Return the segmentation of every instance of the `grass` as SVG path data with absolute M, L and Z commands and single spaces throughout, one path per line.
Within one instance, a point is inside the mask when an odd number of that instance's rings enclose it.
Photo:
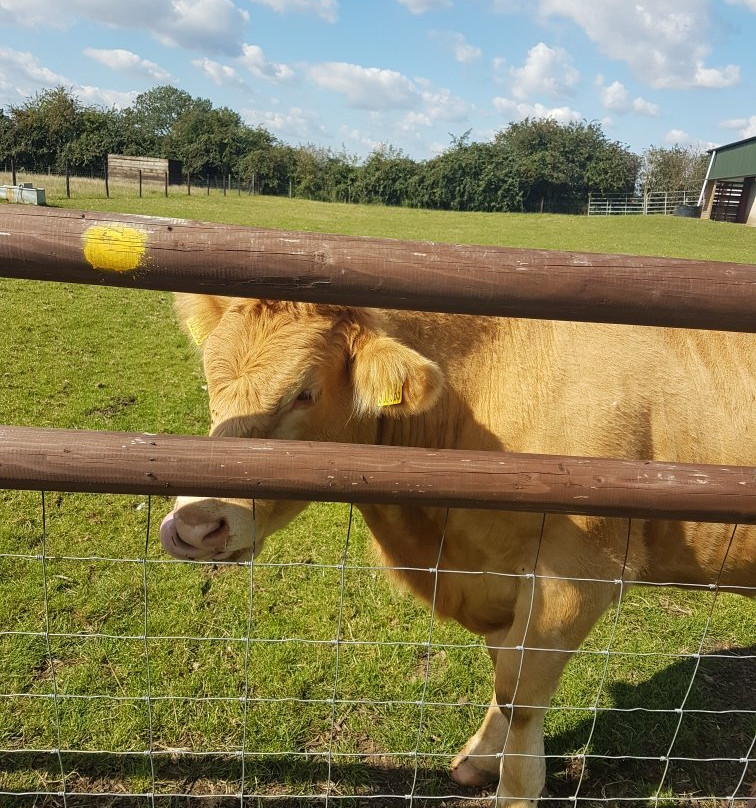
M 328 777 L 327 752 L 336 753 L 330 773 L 334 795 L 408 794 L 415 777 L 414 749 L 420 750 L 417 795 L 458 793 L 445 775 L 449 759 L 478 725 L 490 695 L 490 666 L 477 638 L 451 623 L 430 623 L 428 611 L 375 569 L 366 528 L 348 505 L 314 505 L 273 540 L 253 568 L 186 564 L 167 560 L 157 543 L 157 525 L 171 503 L 159 498 L 46 493 L 33 491 L 0 494 L 0 806 L 62 805 L 57 796 L 11 797 L 8 792 L 53 792 L 64 789 L 101 795 L 91 801 L 68 799 L 68 805 L 151 805 L 151 799 L 126 798 L 124 792 L 218 796 L 210 805 L 239 805 L 238 790 L 268 798 L 324 793 Z M 161 293 L 0 280 L 0 424 L 203 434 L 207 428 L 206 392 L 198 361 L 173 321 L 170 297 Z M 72 207 L 178 216 L 261 226 L 461 242 L 668 255 L 716 260 L 753 261 L 756 231 L 743 227 L 662 217 L 603 218 L 464 214 L 311 203 L 299 200 L 193 195 L 100 198 L 76 186 Z M 615 642 L 599 706 L 595 724 L 589 758 L 580 795 L 643 800 L 655 794 L 680 717 L 672 711 L 681 705 L 696 664 L 687 654 L 697 651 L 712 603 L 711 595 L 639 587 L 624 598 Z M 680 804 L 733 791 L 745 765 L 719 760 L 745 756 L 756 728 L 755 604 L 724 594 L 716 599 L 702 657 L 686 707 L 675 743 L 672 757 L 704 760 L 671 762 L 660 797 Z M 569 666 L 547 718 L 548 787 L 557 798 L 574 794 L 582 767 L 578 754 L 591 734 L 593 706 L 604 670 L 606 647 L 614 614 L 608 614 Z M 206 804 L 194 798 L 167 797 L 155 805 Z M 755 779 L 752 763 L 741 796 Z

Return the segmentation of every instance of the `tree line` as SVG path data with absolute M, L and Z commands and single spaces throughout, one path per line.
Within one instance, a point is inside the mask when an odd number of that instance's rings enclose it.
M 530 118 L 507 125 L 488 142 L 471 141 L 469 132 L 452 138 L 445 152 L 418 162 L 390 145 L 379 146 L 364 161 L 348 153 L 311 145 L 292 146 L 282 142 L 261 126 L 248 126 L 237 112 L 171 86 L 160 86 L 138 95 L 131 106 L 117 110 L 85 105 L 63 86 L 42 91 L 20 105 L 0 110 L 0 164 L 13 163 L 29 171 L 101 173 L 107 153 L 169 158 L 182 162 L 182 170 L 200 182 L 204 176 L 231 175 L 263 194 L 289 194 L 320 201 L 343 201 L 465 211 L 518 211 L 579 212 L 589 194 L 690 190 L 702 186 L 708 156 L 695 148 L 651 146 L 638 156 L 621 143 L 608 139 L 598 122 L 559 123 L 549 118 Z

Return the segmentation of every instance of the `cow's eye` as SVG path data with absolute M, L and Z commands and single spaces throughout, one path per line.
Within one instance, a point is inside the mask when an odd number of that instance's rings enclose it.
M 311 406 L 315 401 L 315 396 L 314 391 L 308 389 L 304 389 L 298 395 L 293 404 L 294 408 L 302 408 Z

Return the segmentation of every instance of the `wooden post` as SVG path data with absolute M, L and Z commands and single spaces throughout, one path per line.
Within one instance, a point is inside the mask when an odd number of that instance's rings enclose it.
M 169 176 L 168 171 L 164 172 L 164 194 L 166 198 L 168 197 L 169 183 Z
M 68 162 L 67 160 L 65 163 L 65 170 L 66 192 L 66 197 L 70 199 L 70 176 Z
M 222 176 L 223 191 L 223 195 L 225 198 L 226 194 L 226 175 L 225 172 Z
M 106 198 L 110 198 L 109 189 L 109 183 L 108 162 L 106 156 L 104 163 L 104 172 L 105 188 Z
M 191 177 L 190 172 L 187 171 L 187 192 L 190 197 L 191 194 Z
M 11 158 L 11 163 L 12 185 L 15 186 L 17 185 L 17 176 L 15 162 L 14 158 Z
M 237 186 L 238 196 L 241 196 L 241 178 L 239 174 L 237 177 Z
M 211 195 L 210 194 L 210 175 L 208 171 L 206 178 L 206 182 L 207 196 Z
M 139 197 L 140 199 L 142 196 L 142 169 L 139 169 L 138 174 Z

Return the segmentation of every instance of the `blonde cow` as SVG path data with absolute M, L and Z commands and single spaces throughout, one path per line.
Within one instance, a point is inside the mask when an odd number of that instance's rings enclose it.
M 214 436 L 275 438 L 734 464 L 753 464 L 755 439 L 756 346 L 751 335 L 391 311 L 178 294 L 177 311 L 186 329 L 201 339 Z M 452 778 L 464 786 L 496 784 L 500 804 L 531 805 L 544 788 L 543 715 L 570 655 L 617 594 L 616 578 L 644 581 L 750 587 L 756 585 L 756 531 L 733 526 L 634 520 L 621 519 L 471 510 L 446 509 L 366 504 L 359 508 L 389 566 L 430 570 L 440 557 L 435 609 L 484 637 L 494 665 L 494 695 L 485 720 L 452 763 Z M 243 559 L 260 550 L 264 539 L 290 522 L 308 503 L 285 501 L 255 501 L 255 528 L 251 501 L 180 497 L 160 529 L 163 546 L 174 556 L 187 559 Z M 408 571 L 400 574 L 419 596 L 429 601 L 435 584 L 432 572 Z M 387 392 L 396 392 L 394 404 L 384 405 Z M 540 578 L 510 577 L 535 571 Z

